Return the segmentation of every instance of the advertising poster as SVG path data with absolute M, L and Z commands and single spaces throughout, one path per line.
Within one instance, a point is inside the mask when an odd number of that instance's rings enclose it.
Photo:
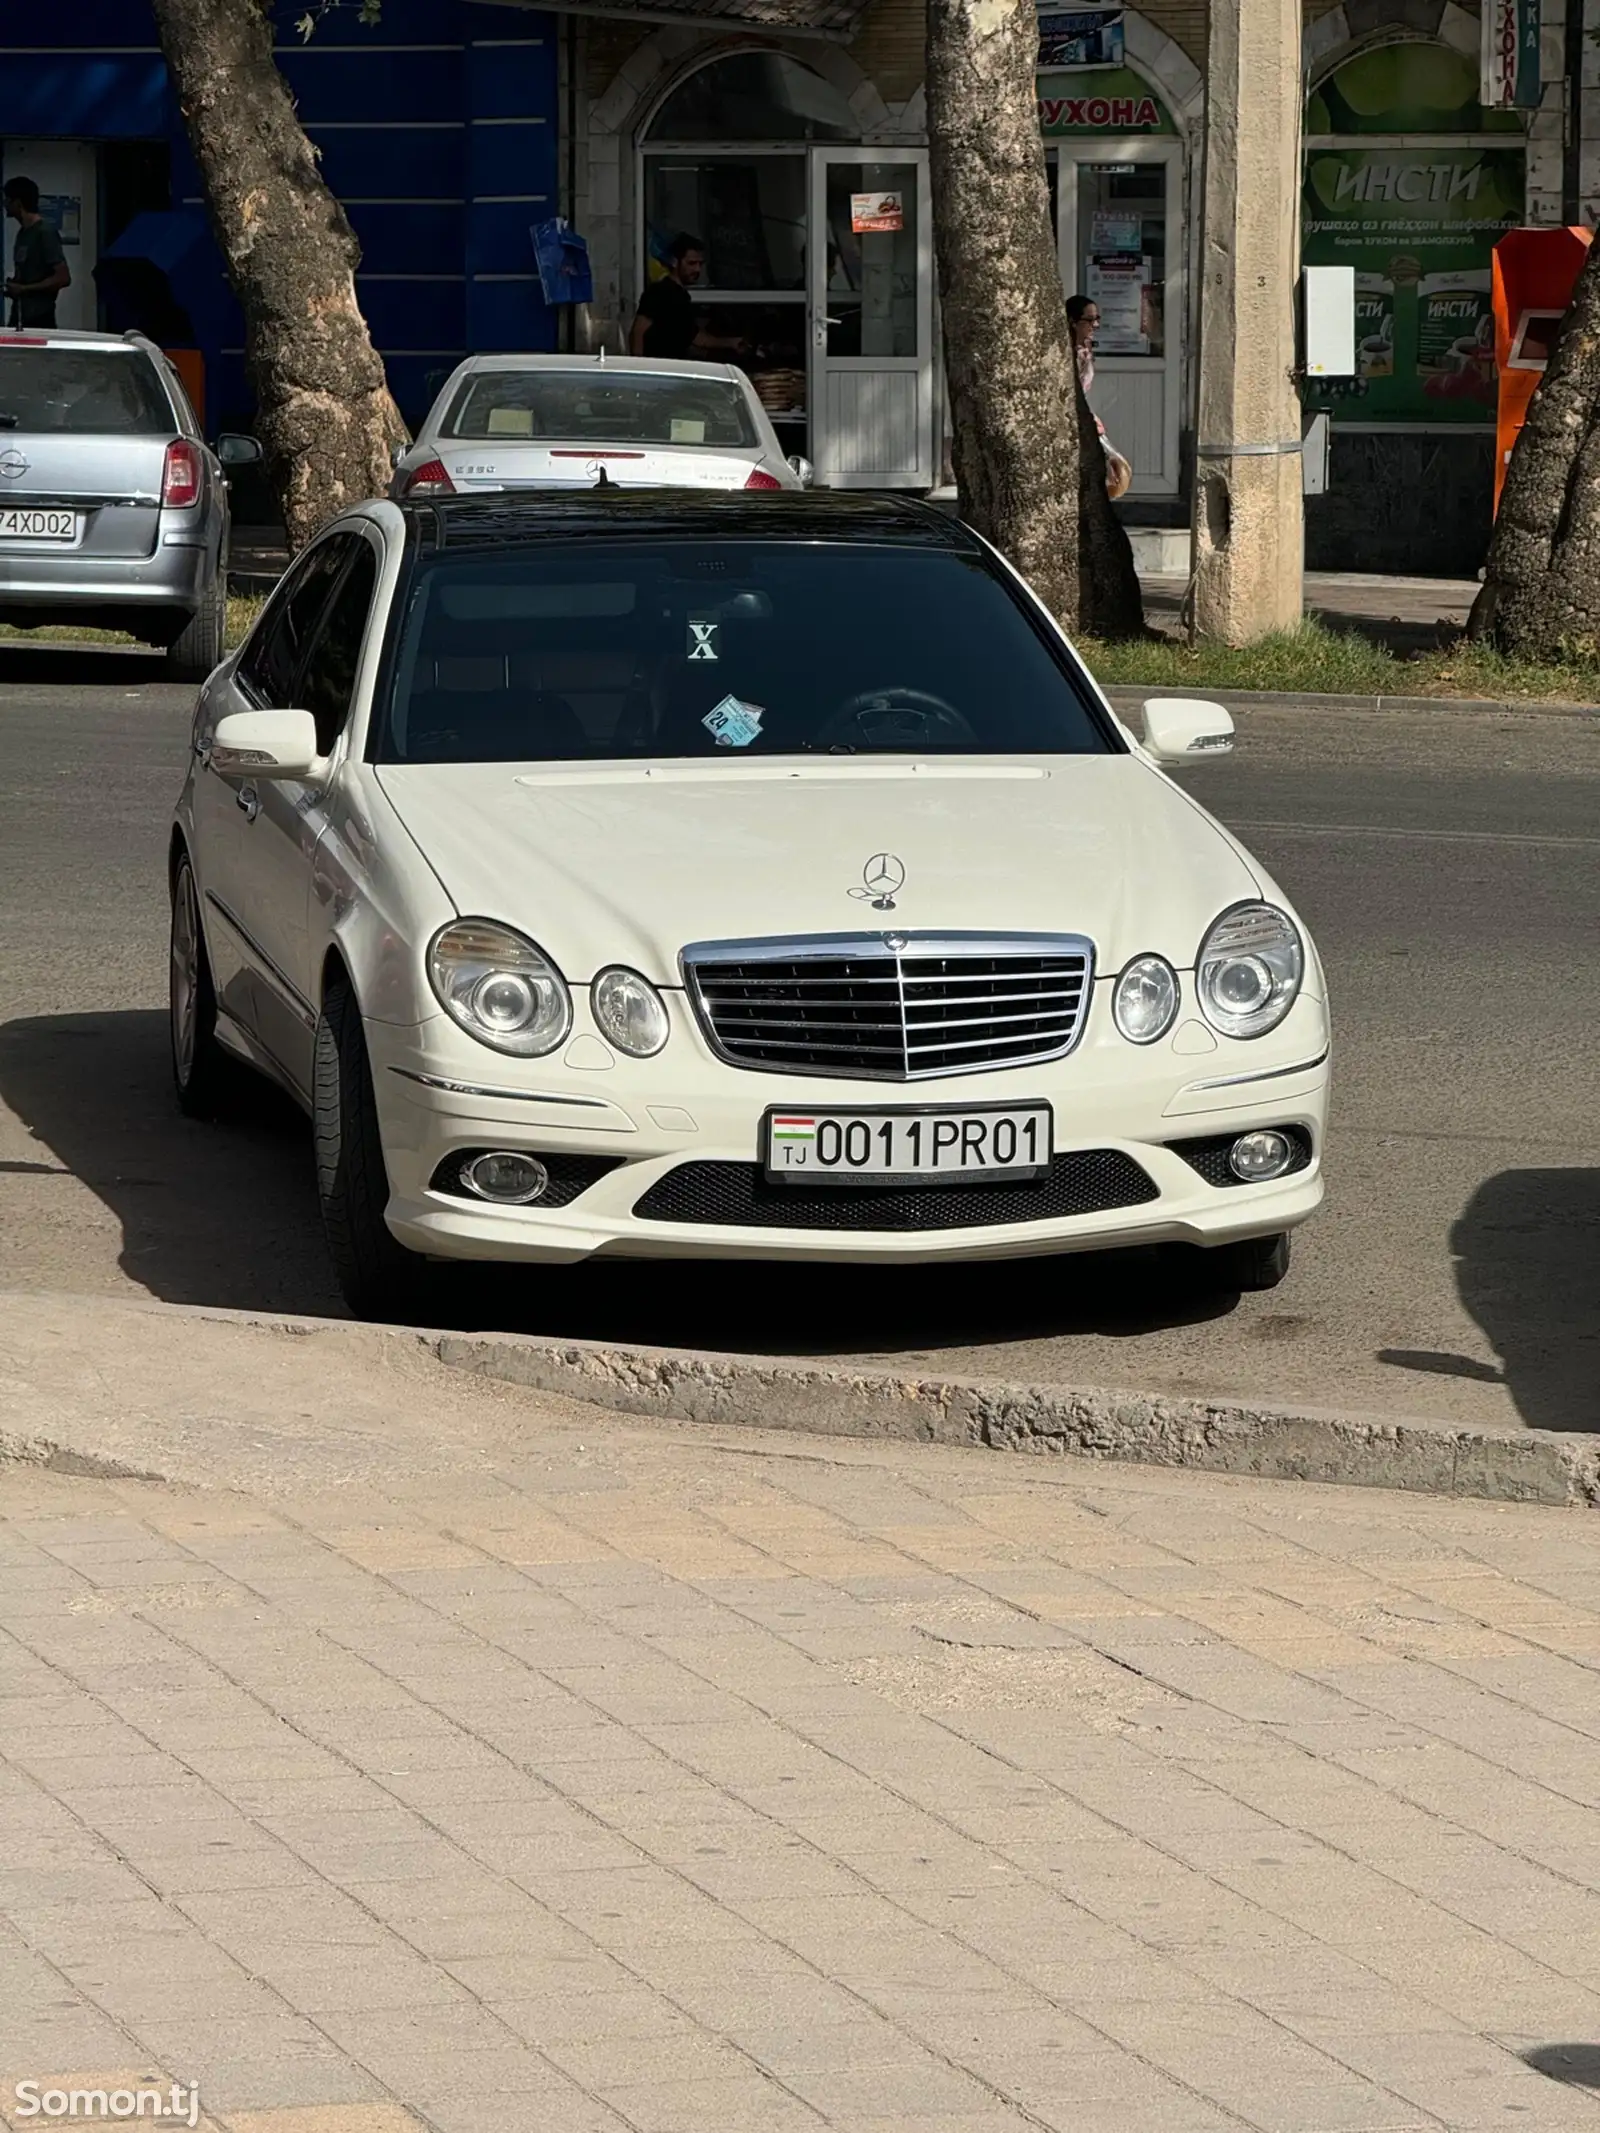
M 1138 251 L 1092 254 L 1087 261 L 1086 291 L 1099 311 L 1100 323 L 1095 336 L 1096 352 L 1105 355 L 1149 353 L 1145 324 L 1145 292 L 1149 277 L 1148 262 Z
M 1302 213 L 1304 262 L 1349 265 L 1356 273 L 1358 375 L 1352 380 L 1318 380 L 1308 385 L 1307 404 L 1348 420 L 1440 424 L 1491 424 L 1497 404 L 1490 274 L 1494 243 L 1524 219 L 1525 158 L 1521 147 L 1466 140 L 1432 147 L 1311 148 L 1307 153 Z
M 1040 14 L 1038 70 L 1065 70 L 1092 67 L 1121 67 L 1124 57 L 1124 27 L 1121 9 Z
M 852 232 L 856 234 L 879 232 L 901 232 L 905 226 L 903 194 L 898 191 L 853 193 L 850 198 Z

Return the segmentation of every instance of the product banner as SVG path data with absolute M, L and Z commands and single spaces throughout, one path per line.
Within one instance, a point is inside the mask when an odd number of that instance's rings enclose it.
M 1317 147 L 1307 152 L 1302 215 L 1304 262 L 1355 268 L 1358 376 L 1307 382 L 1307 404 L 1349 421 L 1492 423 L 1496 402 L 1491 282 L 1493 245 L 1524 218 L 1525 168 L 1522 148 L 1464 142 L 1429 149 Z
M 1040 70 L 1062 70 L 1092 67 L 1121 67 L 1124 57 L 1124 25 L 1122 9 L 1040 14 L 1038 23 L 1039 53 L 1037 65 Z

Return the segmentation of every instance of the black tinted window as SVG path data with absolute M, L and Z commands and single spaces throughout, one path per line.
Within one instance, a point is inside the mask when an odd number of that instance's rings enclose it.
M 240 677 L 265 706 L 291 706 L 301 659 L 334 580 L 358 536 L 336 534 L 308 552 L 281 584 L 244 654 L 239 671 Z
M 149 358 L 137 349 L 99 349 L 62 345 L 0 346 L 0 432 L 173 436 L 178 427 L 171 405 Z
M 298 687 L 299 703 L 315 715 L 318 753 L 327 755 L 342 732 L 349 710 L 376 579 L 376 556 L 366 540 L 359 540 L 354 560 L 336 590 L 312 643 Z
M 376 744 L 380 760 L 423 761 L 752 756 L 806 752 L 968 755 L 1103 752 L 1114 747 L 1069 663 L 1003 580 L 980 558 L 906 547 L 706 541 L 656 545 L 591 542 L 577 548 L 440 558 L 422 565 L 408 595 L 391 702 Z

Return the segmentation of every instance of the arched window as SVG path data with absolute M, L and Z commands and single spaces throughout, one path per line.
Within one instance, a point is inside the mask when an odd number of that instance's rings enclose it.
M 646 139 L 654 143 L 855 141 L 861 130 L 847 100 L 832 84 L 785 53 L 747 50 L 717 59 L 693 73 L 670 94 L 647 129 Z

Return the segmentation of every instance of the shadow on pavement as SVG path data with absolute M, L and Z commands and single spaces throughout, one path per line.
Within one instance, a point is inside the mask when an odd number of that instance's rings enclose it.
M 166 682 L 162 653 L 133 645 L 51 644 L 46 638 L 36 642 L 13 638 L 0 640 L 0 686 L 36 684 L 89 687 L 123 685 L 134 686 Z
M 1197 1294 L 1183 1257 L 1150 1251 L 1017 1260 L 944 1267 L 810 1266 L 744 1262 L 604 1261 L 577 1268 L 438 1267 L 421 1316 L 427 1323 L 660 1345 L 799 1355 L 872 1354 L 932 1362 L 941 1350 L 1080 1332 L 1130 1337 L 1162 1327 L 1204 1323 L 1233 1309 L 1234 1298 Z M 184 1119 L 175 1108 L 168 1075 L 166 1016 L 157 1010 L 22 1019 L 0 1028 L 0 1097 L 56 1157 L 112 1210 L 122 1227 L 121 1269 L 165 1302 L 342 1316 L 319 1229 L 307 1122 L 285 1096 L 244 1073 L 231 1114 L 207 1124 Z M 51 1164 L 16 1166 L 47 1175 Z
M 1380 1350 L 1379 1360 L 1410 1370 L 1504 1383 L 1524 1423 L 1556 1432 L 1600 1431 L 1600 1171 L 1589 1168 L 1504 1171 L 1482 1183 L 1451 1230 L 1450 1242 L 1460 1298 L 1502 1359 L 1500 1370 L 1468 1357 L 1428 1351 Z
M 128 1277 L 164 1301 L 248 1309 L 342 1313 L 326 1262 L 304 1121 L 293 1105 L 265 1082 L 244 1081 L 237 1115 L 212 1125 L 185 1120 L 176 1108 L 169 1079 L 166 1018 L 161 1011 L 128 1011 L 16 1020 L 0 1028 L 0 1097 L 57 1158 L 112 1210 L 122 1226 L 121 1267 Z
M 1581 2043 L 1560 2043 L 1536 2046 L 1525 2050 L 1520 2055 L 1530 2068 L 1569 2085 L 1600 2090 L 1600 2046 Z

